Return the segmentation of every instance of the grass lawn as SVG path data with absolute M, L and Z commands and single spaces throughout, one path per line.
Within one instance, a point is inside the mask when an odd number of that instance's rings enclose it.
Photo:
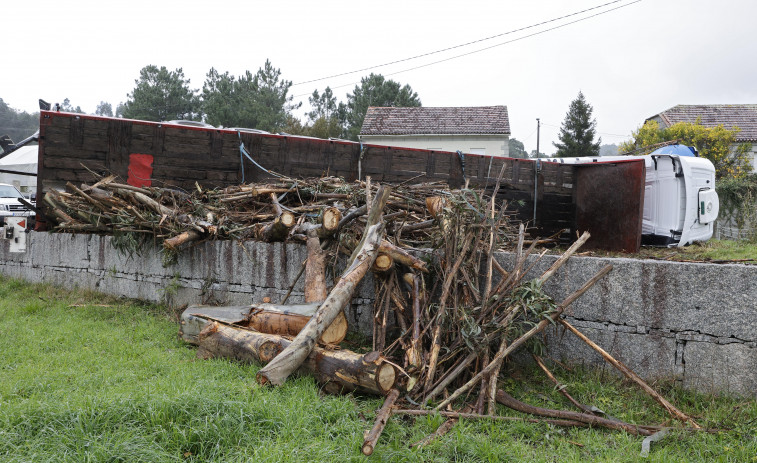
M 706 242 L 699 242 L 688 246 L 671 248 L 661 247 L 642 246 L 639 252 L 635 254 L 612 253 L 598 250 L 589 252 L 588 254 L 599 256 L 658 259 L 676 261 L 697 261 L 721 263 L 732 261 L 749 265 L 757 264 L 757 243 L 749 241 L 721 240 L 712 239 Z M 557 248 L 554 252 L 558 251 L 562 248 Z
M 413 419 L 393 417 L 370 458 L 360 454 L 363 432 L 370 427 L 381 399 L 323 395 L 310 377 L 295 378 L 279 388 L 259 387 L 253 380 L 258 367 L 219 360 L 195 361 L 195 348 L 178 340 L 176 319 L 165 308 L 0 278 L 0 462 L 143 462 L 392 461 L 515 461 L 576 462 L 582 461 L 639 462 L 642 438 L 598 429 L 563 429 L 539 423 L 461 421 L 448 435 L 419 450 L 407 446 L 429 434 L 443 421 L 439 416 Z M 715 434 L 674 432 L 653 445 L 648 461 L 757 462 L 757 402 L 748 400 L 715 398 L 682 391 L 664 383 L 656 385 L 670 400 L 707 427 L 723 429 Z M 557 366 L 553 370 L 578 400 L 595 405 L 617 417 L 634 423 L 659 424 L 666 419 L 658 406 L 632 386 L 600 372 L 568 371 Z M 541 407 L 570 408 L 542 375 L 530 370 L 512 371 L 502 385 L 514 395 Z M 500 408 L 500 413 L 519 416 L 514 412 Z

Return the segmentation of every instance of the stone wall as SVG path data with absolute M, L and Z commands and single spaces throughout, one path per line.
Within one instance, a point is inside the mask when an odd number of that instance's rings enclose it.
M 757 266 L 674 263 L 665 261 L 574 257 L 547 283 L 547 290 L 558 302 L 579 287 L 605 265 L 611 263 L 615 269 L 568 309 L 568 320 L 600 345 L 647 379 L 675 379 L 685 387 L 705 392 L 726 393 L 757 397 Z M 25 280 L 94 290 L 109 294 L 153 301 L 167 301 L 174 305 L 207 303 L 214 304 L 243 304 L 260 301 L 267 296 L 277 303 L 285 295 L 306 257 L 305 246 L 294 244 L 220 241 L 203 243 L 180 254 L 177 265 L 162 267 L 162 255 L 155 249 L 128 258 L 113 248 L 111 237 L 31 232 L 28 236 L 27 253 L 9 254 L 7 240 L 0 244 L 0 273 Z M 547 339 L 551 354 L 558 359 L 606 367 L 599 356 L 571 334 L 550 328 Z M 374 282 L 369 276 L 361 284 L 347 314 L 352 328 L 370 335 Z M 546 256 L 531 269 L 534 276 L 546 269 L 556 257 Z M 303 280 L 295 285 L 290 301 L 302 302 Z M 497 257 L 506 269 L 512 266 L 513 256 L 502 254 Z

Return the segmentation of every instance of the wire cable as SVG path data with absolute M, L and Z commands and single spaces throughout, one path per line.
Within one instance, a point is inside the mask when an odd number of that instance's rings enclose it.
M 578 19 L 520 37 L 479 49 L 457 55 L 406 69 L 384 74 L 384 76 L 390 76 L 415 70 L 427 67 L 449 61 L 478 53 L 535 36 L 571 25 L 580 22 L 641 2 L 643 0 L 634 0 L 632 2 Z M 359 84 L 361 82 L 353 82 L 329 88 L 333 90 Z M 310 95 L 311 93 L 295 95 L 292 98 L 297 98 Z M 322 80 L 327 78 L 317 79 Z

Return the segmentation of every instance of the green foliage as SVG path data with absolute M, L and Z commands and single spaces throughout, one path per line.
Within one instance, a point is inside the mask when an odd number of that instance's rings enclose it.
M 528 154 L 523 143 L 515 138 L 510 138 L 508 142 L 509 146 L 509 156 L 513 158 L 528 158 Z
M 560 130 L 559 138 L 560 142 L 552 144 L 558 149 L 555 156 L 560 157 L 599 156 L 601 138 L 595 142 L 594 139 L 596 132 L 596 120 L 592 118 L 593 107 L 587 103 L 582 92 L 579 92 L 577 98 L 571 102 L 570 106 Z
M 393 107 L 421 107 L 421 102 L 417 93 L 408 85 L 401 86 L 401 84 L 392 80 L 387 80 L 381 75 L 372 73 L 367 77 L 362 77 L 360 86 L 355 86 L 353 93 L 347 95 L 346 114 L 346 123 L 345 138 L 357 141 L 367 110 L 369 106 Z
M 265 65 L 254 74 L 249 71 L 237 78 L 227 72 L 221 74 L 212 67 L 208 73 L 202 91 L 202 103 L 207 122 L 215 126 L 252 128 L 273 132 L 277 132 L 288 126 L 291 121 L 291 112 L 301 105 L 293 103 L 293 96 L 288 95 L 292 82 L 281 78 L 281 70 L 273 67 L 270 61 L 266 60 Z
M 78 113 L 83 114 L 84 112 L 79 105 L 75 106 L 73 106 L 68 98 L 65 98 L 63 102 L 60 106 L 60 111 L 72 113 Z
M 633 139 L 621 144 L 618 150 L 622 153 L 639 150 L 639 154 L 647 154 L 654 149 L 643 150 L 644 147 L 666 141 L 678 140 L 682 144 L 695 147 L 701 156 L 711 161 L 716 169 L 716 178 L 732 177 L 737 178 L 743 177 L 751 171 L 749 156 L 751 149 L 751 144 L 747 143 L 736 144 L 736 135 L 741 131 L 737 126 L 732 129 L 725 129 L 722 124 L 715 127 L 704 127 L 699 121 L 695 123 L 681 122 L 666 128 L 660 128 L 656 121 L 650 120 L 633 133 Z
M 126 118 L 154 121 L 183 120 L 199 120 L 201 116 L 200 102 L 195 90 L 189 88 L 190 80 L 185 78 L 182 67 L 170 72 L 166 67 L 158 67 L 154 65 L 148 65 L 141 69 L 139 79 L 135 80 L 136 86 L 132 92 L 128 95 L 121 114 Z
M 753 241 L 757 241 L 757 205 L 757 174 L 752 174 L 741 177 L 723 178 L 716 186 L 720 202 L 719 224 L 734 225 L 739 231 L 739 235 Z
M 103 101 L 101 101 L 97 106 L 95 113 L 97 115 L 102 116 L 113 117 L 113 112 L 111 104 L 107 102 Z
M 330 88 L 328 86 L 321 95 L 316 89 L 308 99 L 312 109 L 307 115 L 310 123 L 306 131 L 307 135 L 320 138 L 338 138 L 342 136 L 346 119 L 346 105 L 343 103 L 338 103 Z
M 34 113 L 30 114 L 24 111 L 20 111 L 12 108 L 0 98 L 0 136 L 7 135 L 15 142 L 22 140 L 30 136 L 39 129 L 39 113 Z

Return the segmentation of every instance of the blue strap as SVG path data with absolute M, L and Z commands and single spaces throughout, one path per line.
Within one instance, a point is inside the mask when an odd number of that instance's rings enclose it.
M 461 150 L 457 150 L 456 152 L 459 158 L 461 164 L 462 176 L 464 179 L 465 177 L 465 161 L 464 156 Z
M 243 141 L 241 141 L 241 132 L 238 132 L 240 143 L 239 150 L 240 148 L 240 163 L 242 171 L 242 183 L 246 182 L 245 181 L 244 170 L 244 156 L 257 167 L 261 170 L 272 176 L 280 178 L 285 178 L 285 176 L 276 173 L 268 170 L 262 166 L 252 158 L 245 148 Z

